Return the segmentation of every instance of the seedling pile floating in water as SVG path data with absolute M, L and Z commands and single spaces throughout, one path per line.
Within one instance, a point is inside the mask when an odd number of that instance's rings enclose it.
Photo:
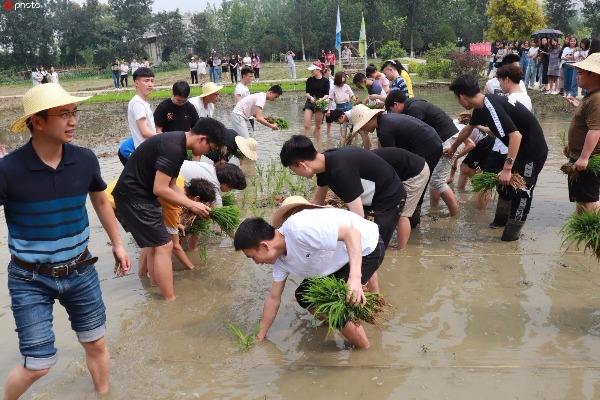
M 289 128 L 289 124 L 287 120 L 281 118 L 275 117 L 268 117 L 266 118 L 267 122 L 277 125 L 278 129 L 283 130 L 284 130 Z
M 484 192 L 491 191 L 501 184 L 499 178 L 498 174 L 487 172 L 481 172 L 472 176 L 470 181 L 474 191 L 477 192 Z M 513 173 L 510 180 L 509 184 L 507 185 L 516 190 L 525 189 L 526 183 L 524 179 L 521 175 L 517 173 Z
M 237 345 L 240 350 L 245 351 L 249 350 L 255 343 L 255 337 L 258 331 L 258 327 L 256 327 L 252 333 L 246 334 L 242 331 L 240 327 L 234 324 L 229 323 L 227 326 L 228 330 L 236 337 L 237 341 Z
M 348 291 L 348 286 L 343 280 L 330 276 L 309 278 L 309 283 L 303 294 L 303 299 L 308 303 L 316 318 L 324 319 L 328 322 L 329 332 L 336 330 L 341 330 L 348 321 L 359 323 L 362 321 L 372 324 L 377 323 L 379 315 L 383 312 L 386 304 L 384 300 L 379 293 L 371 292 L 365 292 L 366 302 L 363 306 L 360 304 L 356 305 L 346 302 Z
M 574 244 L 578 250 L 582 244 L 584 247 L 584 251 L 591 250 L 599 261 L 600 259 L 600 211 L 582 211 L 571 216 L 566 222 L 561 231 L 563 238 L 563 247 Z

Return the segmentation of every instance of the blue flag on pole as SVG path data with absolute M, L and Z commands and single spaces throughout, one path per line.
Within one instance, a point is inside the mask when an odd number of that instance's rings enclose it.
M 336 30 L 335 33 L 335 47 L 338 51 L 338 53 L 341 49 L 341 27 L 340 14 L 339 7 L 338 5 L 337 12 Z

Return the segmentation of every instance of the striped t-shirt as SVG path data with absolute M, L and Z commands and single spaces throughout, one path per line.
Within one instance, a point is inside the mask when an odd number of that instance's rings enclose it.
M 14 256 L 26 262 L 47 264 L 62 263 L 69 261 L 80 255 L 86 249 L 89 238 L 89 225 L 86 207 L 86 199 L 89 192 L 102 191 L 107 187 L 101 176 L 98 160 L 91 150 L 68 144 L 63 145 L 63 157 L 56 170 L 43 163 L 34 151 L 31 141 L 0 160 L 0 205 L 3 205 L 9 234 L 8 241 L 9 252 Z

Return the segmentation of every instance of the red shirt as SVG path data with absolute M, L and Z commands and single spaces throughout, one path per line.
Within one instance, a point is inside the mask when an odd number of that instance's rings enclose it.
M 326 59 L 329 65 L 335 65 L 336 59 L 336 57 L 334 53 L 332 52 L 333 53 L 329 53 L 326 55 Z

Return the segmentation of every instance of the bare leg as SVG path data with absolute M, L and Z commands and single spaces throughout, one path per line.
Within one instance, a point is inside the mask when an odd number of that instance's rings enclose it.
M 198 235 L 192 235 L 188 236 L 188 250 L 191 251 L 192 251 L 196 249 L 198 245 Z
M 455 216 L 459 213 L 459 209 L 458 202 L 454 193 L 452 189 L 449 188 L 441 193 L 440 195 L 442 199 L 446 205 L 449 211 L 451 216 Z
M 340 128 L 340 134 L 341 138 L 345 141 L 347 136 L 347 128 L 346 128 L 342 126 Z
M 9 373 L 4 386 L 4 400 L 17 400 L 22 394 L 26 392 L 33 383 L 48 373 L 50 369 L 34 370 L 27 369 L 20 365 L 18 365 Z
M 95 390 L 98 394 L 106 394 L 109 389 L 109 380 L 110 358 L 104 337 L 92 342 L 81 343 L 85 350 L 86 354 L 86 363 L 94 384 Z
M 366 287 L 368 291 L 373 292 L 379 292 L 378 275 L 376 271 L 371 277 L 366 284 Z
M 190 270 L 194 270 L 194 265 L 188 257 L 181 245 L 179 241 L 179 236 L 180 235 L 176 234 L 171 235 L 172 239 L 173 247 L 173 252 L 179 261 L 183 264 L 186 269 Z
M 360 134 L 362 139 L 363 145 L 363 146 L 366 150 L 370 150 L 372 146 L 371 140 L 368 132 L 365 132 L 361 131 Z
M 430 207 L 433 208 L 437 208 L 439 205 L 440 196 L 440 192 L 438 190 L 431 188 L 430 191 Z
M 312 123 L 313 111 L 309 110 L 310 109 L 305 109 L 304 112 L 304 135 L 307 136 L 310 134 L 311 124 Z
M 138 261 L 138 274 L 140 278 L 143 278 L 148 277 L 148 263 L 147 256 L 148 258 L 149 249 L 147 248 L 141 248 L 140 251 Z
M 171 260 L 173 245 L 170 240 L 167 244 L 154 248 L 153 257 L 154 278 L 162 294 L 166 301 L 173 301 L 177 298 L 174 293 L 173 282 L 172 260 Z
M 320 138 L 321 132 L 321 127 L 323 119 L 323 112 L 318 111 L 314 113 L 315 119 L 314 137 L 318 140 Z
M 487 208 L 492 197 L 492 192 L 490 191 L 486 191 L 477 195 L 477 207 L 479 210 L 483 210 Z
M 148 276 L 150 280 L 150 282 L 152 286 L 156 286 L 156 279 L 154 273 L 155 257 L 154 248 L 148 248 L 147 251 L 146 259 L 146 263 L 148 270 Z
M 600 211 L 600 202 L 593 202 L 589 203 L 577 203 L 576 207 L 576 211 L 578 214 L 584 211 L 592 212 L 596 211 Z
M 465 190 L 467 182 L 471 176 L 472 177 L 475 173 L 476 171 L 467 166 L 466 164 L 462 163 L 461 165 L 459 178 L 458 181 L 458 189 L 461 190 Z
M 346 325 L 341 331 L 342 335 L 351 343 L 355 346 L 360 349 L 367 349 L 370 345 L 370 344 L 363 326 L 355 324 L 355 323 L 350 321 Z
M 406 248 L 408 241 L 410 237 L 411 231 L 410 219 L 407 217 L 400 216 L 397 227 L 397 231 L 398 249 L 402 250 Z
M 328 137 L 331 133 L 331 129 L 332 123 L 326 123 L 326 133 Z

